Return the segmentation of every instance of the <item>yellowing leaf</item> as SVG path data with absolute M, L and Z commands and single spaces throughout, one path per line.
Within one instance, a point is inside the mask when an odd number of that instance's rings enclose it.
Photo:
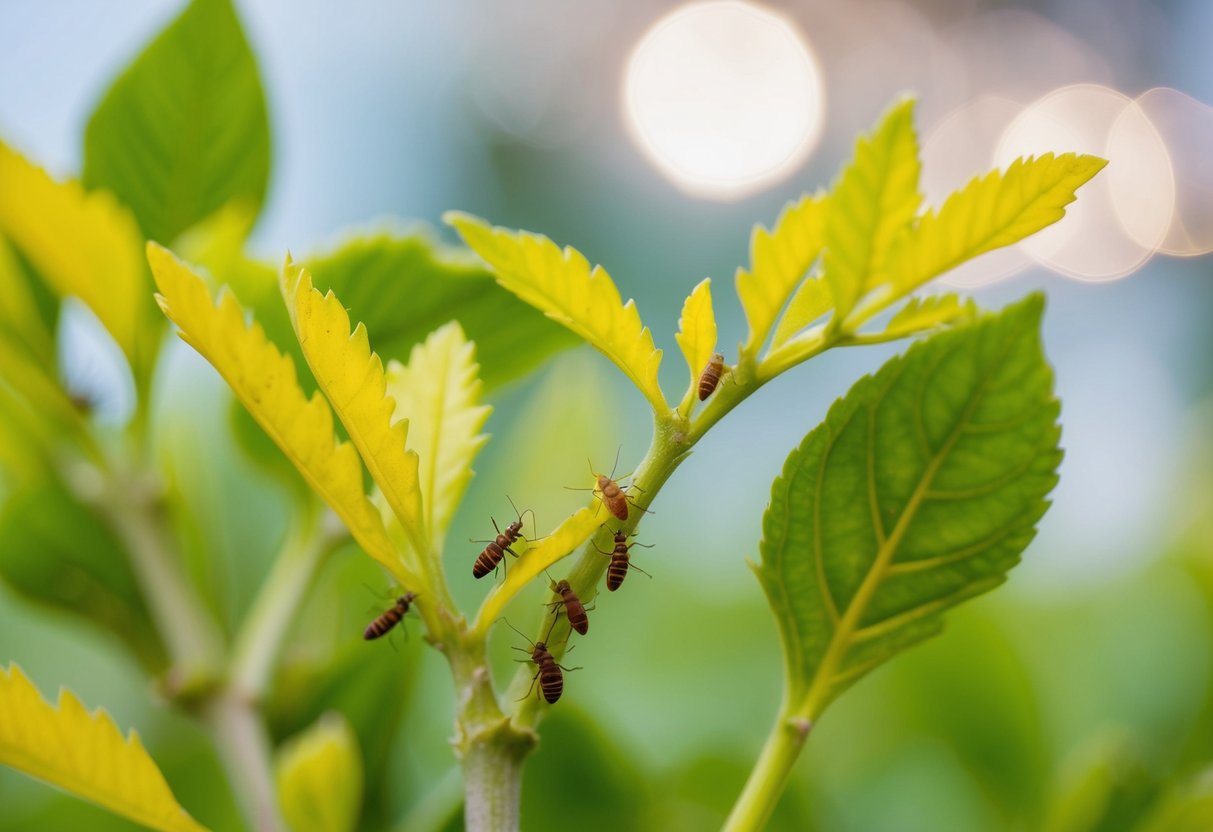
M 347 721 L 339 713 L 329 712 L 302 734 L 287 741 L 277 755 L 275 765 L 277 792 L 285 820 L 293 832 L 350 832 L 356 828 L 362 798 L 363 772 L 357 738 Z
M 603 522 L 603 514 L 598 505 L 581 508 L 562 523 L 558 528 L 529 548 L 509 568 L 505 580 L 486 597 L 477 616 L 475 627 L 484 633 L 496 621 L 512 598 L 536 577 L 569 554 L 588 539 Z
M 148 257 L 160 294 L 156 297 L 166 316 L 180 327 L 180 336 L 213 365 L 249 412 L 295 466 L 312 488 L 323 498 L 348 527 L 355 540 L 373 558 L 383 564 L 403 585 L 414 585 L 411 574 L 402 563 L 385 530 L 380 514 L 363 491 L 363 470 L 355 448 L 334 436 L 331 409 L 320 394 L 307 400 L 298 384 L 293 363 L 270 343 L 258 323 L 246 323 L 245 312 L 231 292 L 221 289 L 216 305 L 204 281 L 166 249 L 154 243 L 148 243 Z
M 40 317 L 34 296 L 29 284 L 24 278 L 14 252 L 6 239 L 0 235 L 0 296 L 5 302 L 0 303 L 0 330 L 6 330 L 17 336 L 32 352 L 51 364 L 54 354 L 54 347 L 51 335 Z
M 413 347 L 407 366 L 391 361 L 387 373 L 387 391 L 396 401 L 396 418 L 409 420 L 408 447 L 420 461 L 420 485 L 427 529 L 436 541 L 443 537 L 473 475 L 472 462 L 489 437 L 480 433 L 492 408 L 478 404 L 481 387 L 473 344 L 467 341 L 458 322 L 451 322 L 432 333 L 424 342 Z
M 17 666 L 0 671 L 0 762 L 150 828 L 172 832 L 197 832 L 204 829 L 178 804 L 159 769 L 143 747 L 135 731 L 125 739 L 111 718 L 103 710 L 90 713 L 70 691 L 61 691 L 57 708 L 49 704 Z
M 976 319 L 977 307 L 971 298 L 961 299 L 955 292 L 943 295 L 911 298 L 909 302 L 891 318 L 883 334 L 892 337 L 902 337 L 941 326 Z
M 894 245 L 887 267 L 899 292 L 908 292 L 941 274 L 983 253 L 1012 244 L 1059 220 L 1065 214 L 1064 208 L 1075 199 L 1075 191 L 1106 165 L 1106 161 L 1092 156 L 1069 153 L 1059 156 L 1046 154 L 1038 158 L 1018 159 L 1004 172 L 994 171 L 982 177 L 975 177 L 966 187 L 950 196 L 938 211 L 929 211 Z
M 561 248 L 544 236 L 493 227 L 482 220 L 460 212 L 449 212 L 443 216 L 462 236 L 466 244 L 492 267 L 500 285 L 570 329 L 606 355 L 633 381 L 659 414 L 670 410 L 658 385 L 658 369 L 662 353 L 654 347 L 651 333 L 642 324 L 633 300 L 623 304 L 617 288 L 602 266 L 591 267 L 583 255 L 571 247 Z
M 791 294 L 820 255 L 824 241 L 828 197 L 821 193 L 811 196 L 806 196 L 797 203 L 786 205 L 771 232 L 757 225 L 752 232 L 750 246 L 751 270 L 737 269 L 736 288 L 749 325 L 749 335 L 742 350 L 752 356 L 761 349 L 777 317 Z
M 809 275 L 797 289 L 780 320 L 772 341 L 772 348 L 777 349 L 806 327 L 832 310 L 834 305 L 829 286 L 819 274 Z
M 20 393 L 39 414 L 40 418 L 49 418 L 62 427 L 77 429 L 82 426 L 81 414 L 55 379 L 13 336 L 0 329 L 0 378 Z
M 873 135 L 861 137 L 857 143 L 854 159 L 843 171 L 830 196 L 830 211 L 826 221 L 823 273 L 836 307 L 836 320 L 841 322 L 866 292 L 885 280 L 885 260 L 892 241 L 913 219 L 921 202 L 918 186 L 919 170 L 917 141 L 913 126 L 913 100 L 907 100 L 894 107 L 885 117 Z
M 409 427 L 406 421 L 391 422 L 397 404 L 386 393 L 386 379 L 380 358 L 370 349 L 366 328 L 360 324 L 351 332 L 350 320 L 343 305 L 332 292 L 322 296 L 313 286 L 311 274 L 288 259 L 282 270 L 280 285 L 298 340 L 315 379 L 341 421 L 415 550 L 421 552 L 426 548 L 417 454 L 405 449 Z
M 76 181 L 56 182 L 48 174 L 0 142 L 0 229 L 22 252 L 59 294 L 76 296 L 90 308 L 132 362 L 136 357 L 140 311 L 146 300 L 147 287 L 141 259 L 142 238 L 132 215 L 105 191 L 86 192 Z
M 717 341 L 717 327 L 712 303 L 710 278 L 705 278 L 694 289 L 685 301 L 679 321 L 679 331 L 675 337 L 686 359 L 690 373 L 690 388 L 679 409 L 685 414 L 693 404 L 698 381 L 705 367 L 715 352 Z

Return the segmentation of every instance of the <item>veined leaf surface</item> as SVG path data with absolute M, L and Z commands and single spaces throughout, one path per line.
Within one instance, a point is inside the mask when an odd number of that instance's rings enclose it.
M 1058 406 L 1038 335 L 1043 299 L 1037 295 L 995 316 L 930 337 L 855 385 L 789 457 L 773 486 L 771 503 L 764 517 L 759 577 L 775 612 L 782 636 L 792 712 L 812 721 L 840 691 L 900 651 L 940 631 L 943 610 L 1001 584 L 1035 533 L 1035 524 L 1046 510 L 1060 460 Z
M 230 291 L 221 290 L 216 304 L 212 299 L 206 283 L 165 248 L 149 242 L 148 255 L 160 294 L 156 297 L 166 316 L 180 327 L 180 335 L 216 368 L 242 403 L 310 485 L 342 519 L 359 545 L 405 585 L 415 585 L 386 532 L 379 512 L 363 491 L 363 468 L 353 445 L 336 441 L 331 408 L 320 394 L 306 399 L 297 381 L 293 362 L 276 349 L 256 322 L 246 323 L 245 311 Z
M 978 315 L 977 306 L 971 298 L 962 298 L 954 292 L 945 294 L 911 298 L 889 321 L 882 334 L 891 337 L 902 337 L 950 324 L 972 320 Z
M 206 832 L 176 801 L 165 779 L 133 731 L 125 739 L 111 718 L 102 711 L 90 713 L 70 691 L 61 691 L 57 707 L 49 704 L 16 665 L 0 671 L 0 762 L 143 825 L 165 832 Z
M 629 377 L 660 414 L 670 411 L 657 382 L 662 351 L 655 349 L 650 331 L 642 325 L 634 300 L 623 303 L 614 282 L 601 266 L 591 267 L 583 255 L 571 247 L 561 248 L 545 236 L 494 227 L 480 219 L 460 212 L 448 212 L 444 217 L 462 236 L 466 244 L 492 267 L 500 284 L 523 300 L 564 325 L 606 355 Z

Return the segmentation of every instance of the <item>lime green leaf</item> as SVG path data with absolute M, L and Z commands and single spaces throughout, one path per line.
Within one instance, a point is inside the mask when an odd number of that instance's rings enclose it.
M 275 770 L 279 801 L 286 821 L 294 832 L 350 832 L 356 828 L 361 802 L 363 782 L 362 762 L 356 737 L 348 724 L 340 714 L 329 712 L 303 734 L 288 741 L 277 754 Z
M 933 336 L 856 384 L 790 456 L 773 486 L 771 503 L 764 518 L 761 566 L 756 569 L 781 627 L 792 712 L 813 721 L 839 692 L 895 654 L 941 630 L 943 610 L 999 585 L 1034 535 L 1034 525 L 1045 512 L 1061 455 L 1051 370 L 1045 362 L 1038 334 L 1043 301 L 1036 296 L 1000 314 Z
M 954 293 L 941 295 L 911 298 L 890 320 L 884 331 L 884 335 L 891 337 L 902 337 L 947 325 L 971 321 L 976 317 L 978 310 L 972 298 L 962 298 Z
M 670 411 L 657 381 L 662 351 L 655 349 L 650 331 L 642 325 L 634 300 L 623 304 L 614 282 L 601 266 L 591 268 L 586 258 L 572 247 L 561 248 L 544 236 L 493 227 L 482 220 L 459 212 L 448 212 L 443 218 L 461 234 L 466 243 L 492 267 L 500 284 L 523 300 L 565 326 L 605 354 L 628 376 L 660 414 Z
M 391 421 L 397 405 L 387 393 L 385 373 L 379 357 L 371 351 L 366 328 L 360 324 L 352 331 L 349 317 L 341 301 L 331 292 L 323 296 L 313 286 L 309 272 L 286 259 L 279 284 L 298 338 L 315 380 L 333 407 L 416 552 L 427 550 L 417 454 L 407 449 L 408 421 Z
M 361 547 L 405 585 L 413 582 L 389 538 L 378 510 L 363 491 L 363 469 L 356 451 L 350 444 L 336 441 L 331 410 L 321 395 L 306 399 L 298 384 L 293 363 L 272 345 L 256 322 L 246 323 L 246 312 L 230 292 L 221 289 L 216 305 L 205 283 L 167 249 L 149 242 L 148 255 L 160 294 L 156 296 L 166 316 L 180 327 L 180 336 L 213 365 L 243 404 L 311 486 L 341 518 Z
M 805 328 L 832 310 L 834 305 L 829 286 L 819 274 L 813 274 L 806 278 L 796 291 L 779 321 L 772 343 L 772 348 L 777 349 Z
M 6 300 L 0 307 L 0 331 L 7 332 L 18 339 L 28 351 L 50 368 L 55 364 L 55 348 L 52 335 L 43 320 L 35 294 L 14 252 L 6 239 L 0 234 L 0 296 Z
M 8 384 L 25 398 L 41 418 L 49 419 L 61 429 L 67 431 L 79 431 L 83 429 L 82 413 L 73 403 L 57 380 L 51 374 L 54 370 L 54 364 L 49 367 L 27 349 L 15 336 L 0 327 L 0 384 Z
M 965 188 L 952 194 L 938 210 L 928 211 L 893 247 L 887 267 L 898 291 L 904 293 L 983 253 L 1015 243 L 1059 220 L 1064 215 L 1066 206 L 1075 200 L 1075 191 L 1106 165 L 1106 161 L 1093 156 L 1069 154 L 1058 156 L 1047 154 L 1037 158 L 1018 159 L 1004 172 L 994 171 L 982 177 L 975 177 Z
M 786 206 L 770 232 L 761 226 L 755 226 L 751 236 L 750 250 L 751 270 L 737 269 L 736 288 L 749 325 L 749 334 L 742 351 L 753 357 L 761 349 L 777 317 L 792 293 L 821 254 L 824 239 L 828 200 L 821 192 Z
M 83 180 L 88 187 L 112 190 L 134 213 L 146 237 L 166 243 L 235 197 L 260 206 L 268 182 L 270 145 L 266 105 L 255 62 L 230 0 L 194 0 L 114 82 L 88 123 L 85 135 Z
M 590 507 L 583 507 L 568 518 L 555 530 L 528 548 L 514 564 L 510 566 L 505 580 L 486 597 L 476 618 L 476 628 L 484 633 L 500 617 L 509 601 L 534 579 L 586 541 L 603 523 L 599 506 Z
M 489 437 L 480 433 L 492 408 L 479 404 L 480 383 L 475 360 L 475 346 L 467 341 L 458 323 L 452 322 L 435 331 L 425 342 L 414 347 L 407 366 L 392 361 L 387 370 L 387 391 L 396 403 L 396 419 L 407 419 L 411 427 L 407 441 L 408 447 L 420 460 L 420 483 L 426 528 L 435 542 L 443 538 L 473 474 L 472 462 Z
M 885 262 L 891 242 L 913 219 L 921 202 L 918 186 L 920 168 L 917 140 L 913 126 L 913 100 L 907 100 L 892 108 L 871 136 L 863 136 L 858 140 L 853 161 L 844 169 L 830 196 L 830 211 L 826 221 L 823 273 L 836 306 L 836 319 L 841 322 L 867 292 L 886 279 Z
M 716 351 L 717 337 L 717 327 L 712 303 L 710 278 L 705 278 L 694 289 L 685 301 L 679 321 L 679 331 L 675 337 L 686 359 L 690 373 L 690 382 L 687 394 L 679 408 L 685 415 L 694 403 L 699 379 L 705 367 Z
M 79 297 L 93 312 L 132 362 L 136 357 L 141 311 L 149 306 L 146 297 L 148 290 L 141 251 L 143 241 L 132 216 L 106 192 L 85 192 L 77 182 L 55 182 L 47 173 L 0 143 L 0 231 L 17 246 L 58 294 Z
M 165 779 L 133 731 L 126 739 L 104 711 L 89 712 L 70 691 L 61 691 L 57 708 L 49 705 L 19 668 L 13 665 L 0 673 L 0 762 L 151 828 L 171 832 L 196 832 L 204 829 L 177 804 Z

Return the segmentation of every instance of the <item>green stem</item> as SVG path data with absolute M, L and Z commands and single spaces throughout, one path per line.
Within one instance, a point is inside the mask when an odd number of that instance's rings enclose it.
M 272 773 L 270 740 L 264 723 L 252 702 L 230 689 L 206 703 L 201 712 L 203 720 L 210 727 L 221 760 L 245 817 L 256 832 L 278 832 L 284 828 L 280 815 Z
M 749 832 L 763 829 L 780 799 L 795 763 L 810 731 L 811 722 L 803 717 L 790 716 L 786 705 L 781 711 L 774 727 L 744 788 L 723 828 L 724 832 Z

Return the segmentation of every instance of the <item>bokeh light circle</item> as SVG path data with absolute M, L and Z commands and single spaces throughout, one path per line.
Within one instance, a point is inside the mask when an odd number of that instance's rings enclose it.
M 641 39 L 628 61 L 624 84 L 625 117 L 632 135 L 657 168 L 680 188 L 697 196 L 725 200 L 742 199 L 790 173 L 816 146 L 822 127 L 824 96 L 820 69 L 807 43 L 788 20 L 762 7 L 732 0 L 684 5 L 657 22 Z

